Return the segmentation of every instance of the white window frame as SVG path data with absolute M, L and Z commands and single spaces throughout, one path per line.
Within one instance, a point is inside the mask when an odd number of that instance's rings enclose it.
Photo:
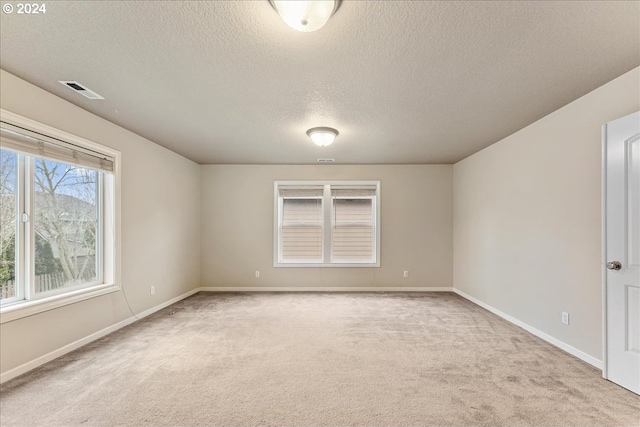
M 293 268 L 304 267 L 350 267 L 363 268 L 380 267 L 380 213 L 381 209 L 380 196 L 380 181 L 274 181 L 274 227 L 273 250 L 273 266 Z M 357 186 L 375 187 L 375 195 L 373 199 L 373 215 L 374 233 L 373 252 L 375 257 L 373 261 L 363 260 L 336 261 L 331 259 L 331 235 L 333 223 L 331 187 L 359 187 Z M 281 254 L 281 234 L 283 207 L 283 198 L 279 195 L 281 186 L 301 189 L 322 186 L 323 190 L 322 204 L 323 214 L 323 245 L 322 249 L 323 259 L 319 261 L 299 260 L 283 260 Z
M 25 229 L 16 235 L 16 253 L 22 258 L 22 262 L 18 263 L 18 269 L 25 269 L 19 273 L 25 282 L 18 287 L 20 294 L 17 298 L 4 302 L 0 308 L 0 324 L 15 320 L 81 301 L 121 290 L 120 269 L 120 198 L 121 174 L 120 167 L 121 153 L 115 150 L 0 108 L 0 119 L 4 122 L 97 152 L 102 153 L 114 159 L 113 173 L 99 174 L 100 178 L 98 183 L 101 196 L 97 203 L 101 238 L 97 243 L 97 251 L 96 256 L 102 259 L 97 271 L 97 281 L 41 294 L 27 299 L 33 287 L 34 266 L 32 261 L 34 256 L 34 244 L 24 246 L 27 240 L 34 240 L 30 228 L 19 220 L 17 226 Z M 24 177 L 31 172 L 33 161 L 25 161 L 25 155 L 18 155 L 18 191 L 26 195 L 19 197 L 19 213 L 28 213 L 31 222 L 32 210 L 33 189 Z

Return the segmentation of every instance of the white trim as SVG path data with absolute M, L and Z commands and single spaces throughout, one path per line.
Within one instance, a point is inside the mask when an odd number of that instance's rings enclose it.
M 449 287 L 200 287 L 194 289 L 115 324 L 44 355 L 10 370 L 0 375 L 0 384 L 10 380 L 27 372 L 107 335 L 190 296 L 200 292 L 424 292 L 453 292 L 481 307 L 555 346 L 592 365 L 597 368 L 602 369 L 602 361 L 597 359 L 498 310 L 457 289 Z
M 171 299 L 151 308 L 144 311 L 136 315 L 138 320 L 148 316 L 156 312 L 173 304 L 189 297 L 199 292 L 200 292 L 201 288 L 197 288 L 192 290 Z
M 57 139 L 100 153 L 113 157 L 119 156 L 120 152 L 111 148 L 66 132 L 62 130 L 53 127 L 14 113 L 4 109 L 0 109 L 0 119 L 10 124 L 31 130 L 48 136 Z
M 330 185 L 324 185 L 323 188 L 322 208 L 323 206 L 322 225 L 322 230 L 323 234 L 322 245 L 323 260 L 321 265 L 333 264 L 331 262 L 332 245 L 333 247 L 332 238 L 332 218 L 333 202 L 331 198 L 332 193 Z M 293 263 L 280 261 L 278 265 L 284 267 L 291 264 L 297 264 Z
M 437 287 L 433 288 L 419 287 L 340 287 L 314 288 L 288 287 L 200 287 L 194 289 L 115 324 L 44 355 L 1 374 L 0 379 L 0 384 L 10 380 L 40 366 L 107 335 L 188 297 L 200 292 L 315 292 L 335 292 L 339 291 L 348 292 L 452 292 L 452 287 Z
M 113 176 L 112 214 L 113 219 L 112 230 L 103 229 L 102 264 L 102 277 L 107 283 L 74 291 L 68 291 L 40 299 L 31 299 L 27 301 L 12 303 L 0 309 L 0 324 L 17 319 L 101 295 L 120 290 L 121 248 L 121 232 L 120 228 L 121 220 L 121 153 L 117 150 L 72 134 L 17 114 L 4 109 L 0 109 L 0 118 L 4 122 L 46 135 L 97 152 L 102 153 L 113 158 L 113 171 L 109 174 Z M 29 247 L 31 252 L 22 255 L 26 261 L 25 266 L 31 270 L 22 272 L 24 283 L 32 284 L 33 268 L 32 264 L 34 245 L 25 245 L 25 238 L 32 239 L 30 228 L 23 225 L 26 229 L 21 238 L 22 248 L 16 248 L 22 251 Z M 33 186 L 27 184 L 27 206 L 23 206 L 25 211 L 32 217 Z M 103 249 L 106 242 L 105 235 L 108 230 L 112 233 L 114 241 L 110 242 L 109 253 Z M 102 203 L 104 204 L 105 192 L 105 186 L 103 185 Z M 103 212 L 103 227 L 107 226 Z
M 607 318 L 608 314 L 607 305 L 607 272 L 606 268 L 607 258 L 607 234 L 606 230 L 607 218 L 606 200 L 607 196 L 607 180 L 606 176 L 607 170 L 607 124 L 602 125 L 602 142 L 601 191 L 602 196 L 601 201 L 601 216 L 602 220 L 601 227 L 601 233 L 602 237 L 601 242 L 602 247 L 601 254 L 602 258 L 601 273 L 602 311 L 602 377 L 608 380 L 608 325 Z
M 362 287 L 259 287 L 241 286 L 239 287 L 202 287 L 197 290 L 204 292 L 453 292 L 453 288 L 449 287 Z
M 0 384 L 1 384 L 40 366 L 107 335 L 120 329 L 160 310 L 168 306 L 199 292 L 201 288 L 197 288 L 142 312 L 101 330 L 48 353 L 1 374 L 0 375 Z
M 273 266 L 275 268 L 346 268 L 378 268 L 380 267 L 379 263 L 372 263 L 368 261 L 351 261 L 339 262 L 335 261 L 331 263 L 324 263 L 320 261 L 313 263 L 302 261 L 298 262 L 292 261 L 288 261 L 285 263 L 279 263 Z
M 453 287 L 453 292 L 475 304 L 519 327 L 553 345 L 582 360 L 599 369 L 602 369 L 603 365 L 602 361 L 579 350 L 541 331 L 536 329 L 529 325 L 481 301 Z
M 282 209 L 281 204 L 281 199 L 279 196 L 278 186 L 279 187 L 278 181 L 274 181 L 274 209 L 273 248 L 273 266 L 277 265 L 280 257 L 279 250 L 280 247 L 279 242 L 279 233 L 281 213 Z
M 82 346 L 94 341 L 136 321 L 136 318 L 132 316 L 122 321 L 76 341 L 21 365 L 1 374 L 0 377 L 0 384 L 12 379 L 66 354 Z
M 381 267 L 380 252 L 381 225 L 380 216 L 381 208 L 380 198 L 381 180 L 333 181 L 296 181 L 274 180 L 274 227 L 273 250 L 273 268 L 338 268 L 342 267 L 355 268 L 377 268 Z M 331 222 L 332 204 L 332 187 L 369 188 L 375 191 L 374 195 L 366 198 L 371 199 L 374 204 L 372 218 L 375 234 L 373 245 L 374 260 L 348 261 L 331 261 L 331 246 L 332 226 Z M 307 188 L 315 188 L 322 186 L 323 190 L 322 203 L 323 207 L 322 230 L 323 234 L 322 245 L 322 261 L 312 261 L 302 260 L 298 261 L 287 260 L 281 261 L 282 257 L 280 240 L 282 223 L 283 198 L 280 194 L 280 188 L 289 187 L 302 189 Z
M 120 290 L 119 286 L 112 284 L 106 284 L 64 293 L 40 299 L 35 299 L 2 307 L 0 314 L 0 324 L 1 324 L 47 311 L 85 300 L 114 292 Z

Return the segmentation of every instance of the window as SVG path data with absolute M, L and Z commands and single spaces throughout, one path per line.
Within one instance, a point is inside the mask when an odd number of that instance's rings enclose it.
M 274 267 L 327 267 L 379 267 L 379 191 L 380 185 L 378 181 L 336 182 L 292 182 L 276 181 L 275 189 Z
M 16 295 L 16 290 L 13 284 L 15 276 L 16 229 L 17 183 L 18 157 L 15 153 L 0 149 L 0 252 L 0 301 L 15 299 Z
M 115 290 L 115 179 L 114 172 L 117 153 L 92 143 L 3 111 L 3 118 L 0 128 L 0 302 L 3 322 L 15 318 L 24 317 L 18 312 L 26 307 L 31 307 L 26 315 L 103 293 Z M 7 116 L 12 117 L 21 124 L 5 122 Z M 55 137 L 41 133 L 43 129 L 55 133 Z M 32 126 L 25 127 L 25 122 Z

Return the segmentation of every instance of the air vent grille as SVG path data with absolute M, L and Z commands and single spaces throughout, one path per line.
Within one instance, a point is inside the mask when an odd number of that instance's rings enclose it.
M 82 85 L 76 81 L 58 81 L 62 84 L 80 94 L 90 99 L 95 100 L 101 100 L 105 98 L 95 92 Z

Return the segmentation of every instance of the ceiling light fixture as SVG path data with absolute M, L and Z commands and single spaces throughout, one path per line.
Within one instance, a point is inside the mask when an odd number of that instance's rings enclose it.
M 309 129 L 306 133 L 316 145 L 322 147 L 327 146 L 333 143 L 339 132 L 335 129 L 327 127 L 317 127 Z
M 341 0 L 315 0 L 310 1 L 292 0 L 286 0 L 282 1 L 274 0 L 268 0 L 272 6 L 279 14 L 285 23 L 290 27 L 298 31 L 305 32 L 313 32 L 323 27 L 340 6 Z

